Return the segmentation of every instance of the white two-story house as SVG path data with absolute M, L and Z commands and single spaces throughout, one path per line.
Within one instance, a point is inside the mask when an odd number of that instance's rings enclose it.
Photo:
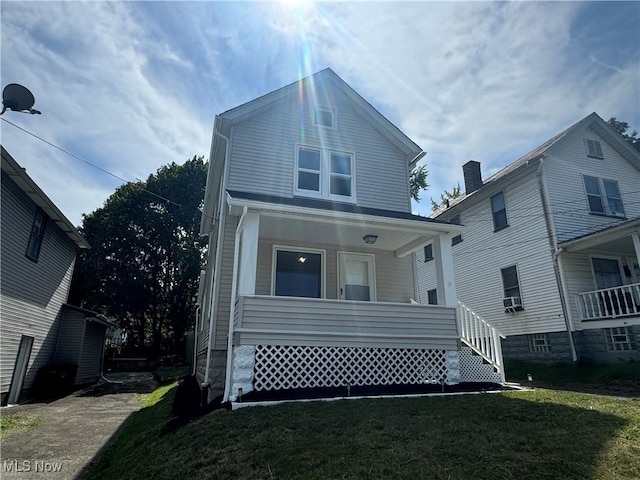
M 433 214 L 433 218 L 464 224 L 468 230 L 452 242 L 458 299 L 506 336 L 502 346 L 505 358 L 528 360 L 588 360 L 596 362 L 616 362 L 640 359 L 640 154 L 597 115 L 593 113 L 483 181 L 479 162 L 471 161 L 463 166 L 465 194 Z M 416 256 L 421 299 L 428 302 L 436 288 L 430 245 Z
M 450 239 L 464 231 L 460 226 L 411 214 L 409 174 L 424 152 L 331 70 L 327 69 L 218 115 L 215 120 L 200 234 L 208 237 L 208 264 L 201 276 L 198 324 L 196 328 L 196 374 L 208 401 L 290 397 L 350 395 L 378 389 L 435 383 L 450 384 L 471 380 L 466 377 L 456 310 L 455 286 Z M 419 304 L 414 253 L 428 243 L 433 245 L 439 305 Z M 476 373 L 475 378 L 501 380 L 501 362 L 495 360 L 488 378 Z M 500 353 L 486 340 L 481 358 L 497 359 Z

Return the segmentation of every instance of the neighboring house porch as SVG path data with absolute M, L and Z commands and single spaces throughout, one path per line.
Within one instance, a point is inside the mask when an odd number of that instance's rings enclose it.
M 462 227 L 400 212 L 364 208 L 320 200 L 283 198 L 229 191 L 227 202 L 231 216 L 239 219 L 235 225 L 233 272 L 224 400 L 234 401 L 251 391 L 268 391 L 313 388 L 346 387 L 345 394 L 353 387 L 379 385 L 453 384 L 468 380 L 461 362 L 460 328 L 457 323 L 455 286 L 451 256 L 451 238 L 460 233 Z M 412 253 L 428 243 L 432 244 L 438 279 L 436 305 L 418 305 Z M 501 379 L 492 365 L 484 365 L 490 369 L 494 382 Z M 483 359 L 478 356 L 472 359 L 481 364 Z
M 570 301 L 570 312 L 575 329 L 584 331 L 603 330 L 598 335 L 607 351 L 622 352 L 637 350 L 634 331 L 640 327 L 640 219 L 632 219 L 599 231 L 561 243 L 562 252 L 559 257 L 559 261 Z

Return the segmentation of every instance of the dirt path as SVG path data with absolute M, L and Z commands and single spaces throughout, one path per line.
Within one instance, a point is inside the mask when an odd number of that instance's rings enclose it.
M 25 432 L 13 435 L 3 441 L 0 446 L 1 450 L 0 479 L 7 480 L 51 479 L 58 480 L 74 479 L 112 437 L 131 414 L 140 409 L 140 403 L 136 398 L 136 394 L 152 392 L 157 385 L 151 373 L 126 373 L 113 375 L 109 379 L 123 382 L 118 384 L 100 384 L 51 403 L 24 405 L 3 409 L 2 416 L 20 412 L 40 417 L 40 424 Z

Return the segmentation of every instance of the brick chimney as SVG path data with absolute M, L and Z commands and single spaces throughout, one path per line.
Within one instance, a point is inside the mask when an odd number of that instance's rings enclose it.
M 480 169 L 480 162 L 471 160 L 462 166 L 463 170 L 464 179 L 465 187 L 465 194 L 467 195 L 479 189 L 483 186 L 483 182 Z

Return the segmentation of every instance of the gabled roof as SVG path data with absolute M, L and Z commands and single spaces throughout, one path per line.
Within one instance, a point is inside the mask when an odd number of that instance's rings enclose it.
M 249 117 L 278 100 L 291 95 L 298 95 L 301 88 L 305 90 L 313 87 L 318 83 L 327 81 L 331 82 L 351 99 L 359 109 L 367 115 L 377 126 L 380 131 L 409 157 L 410 166 L 414 165 L 425 154 L 419 146 L 409 138 L 352 88 L 329 67 L 318 72 L 236 107 L 226 111 L 219 116 L 234 122 Z
M 597 114 L 594 112 L 564 130 L 533 150 L 524 155 L 483 181 L 483 187 L 467 195 L 463 195 L 451 201 L 448 208 L 436 211 L 432 216 L 437 217 L 472 197 L 477 198 L 481 196 L 505 178 L 511 178 L 512 174 L 540 159 L 553 147 L 577 130 L 590 126 L 620 153 L 624 157 L 640 171 L 640 154 L 632 147 Z
M 41 208 L 48 217 L 52 221 L 80 248 L 91 248 L 88 242 L 58 208 L 31 178 L 25 171 L 1 145 L 1 170 L 7 174 L 16 184 L 37 206 Z

